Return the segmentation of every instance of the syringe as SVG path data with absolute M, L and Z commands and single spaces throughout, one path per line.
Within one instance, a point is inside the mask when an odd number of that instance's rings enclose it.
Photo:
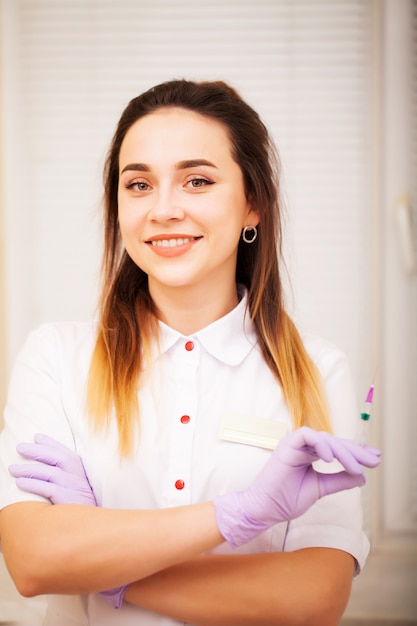
M 369 428 L 370 419 L 371 415 L 371 405 L 373 400 L 374 386 L 375 385 L 371 385 L 367 394 L 364 407 L 360 415 L 360 421 L 358 427 L 356 438 L 356 442 L 361 445 L 365 445 Z

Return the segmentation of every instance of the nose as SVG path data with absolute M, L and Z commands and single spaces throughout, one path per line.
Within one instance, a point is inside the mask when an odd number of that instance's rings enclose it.
M 151 204 L 148 214 L 149 221 L 158 222 L 166 222 L 176 220 L 183 220 L 185 212 L 177 192 L 170 187 L 159 187 L 152 196 Z

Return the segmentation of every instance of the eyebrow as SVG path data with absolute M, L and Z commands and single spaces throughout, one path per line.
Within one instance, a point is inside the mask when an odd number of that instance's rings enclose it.
M 176 166 L 176 168 L 180 170 L 185 169 L 189 169 L 194 167 L 203 166 L 207 166 L 212 168 L 216 168 L 216 166 L 211 162 L 205 159 L 190 159 L 192 160 L 188 160 L 180 161 Z
M 181 161 L 176 164 L 176 169 L 181 170 L 195 168 L 193 167 L 205 166 L 217 169 L 215 165 L 211 162 L 205 159 L 199 159 L 190 159 Z M 151 167 L 144 163 L 132 163 L 127 165 L 122 169 L 121 174 L 122 174 L 126 171 L 138 171 L 147 172 L 151 171 Z

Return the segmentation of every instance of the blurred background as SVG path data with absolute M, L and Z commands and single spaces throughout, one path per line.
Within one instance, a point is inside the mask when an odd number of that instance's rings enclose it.
M 417 624 L 417 463 L 415 449 L 417 426 L 417 0 L 211 0 L 207 4 L 186 0 L 0 0 L 0 402 L 4 405 L 9 374 L 16 354 L 29 330 L 48 320 L 87 319 L 95 314 L 101 250 L 101 185 L 103 161 L 119 116 L 129 100 L 152 85 L 174 78 L 228 80 L 261 115 L 276 141 L 282 165 L 282 193 L 286 208 L 285 253 L 289 272 L 288 307 L 301 329 L 317 332 L 340 346 L 350 358 L 360 406 L 372 381 L 376 385 L 371 442 L 383 449 L 383 466 L 370 476 L 364 495 L 365 524 L 372 543 L 371 559 L 355 586 L 343 624 Z M 0 576 L 0 624 L 18 618 L 29 626 L 39 624 L 42 600 L 21 602 L 4 572 Z

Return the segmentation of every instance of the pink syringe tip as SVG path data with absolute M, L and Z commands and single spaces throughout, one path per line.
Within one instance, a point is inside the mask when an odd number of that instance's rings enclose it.
M 372 403 L 373 400 L 374 386 L 372 385 L 369 390 L 366 399 L 365 403 Z

